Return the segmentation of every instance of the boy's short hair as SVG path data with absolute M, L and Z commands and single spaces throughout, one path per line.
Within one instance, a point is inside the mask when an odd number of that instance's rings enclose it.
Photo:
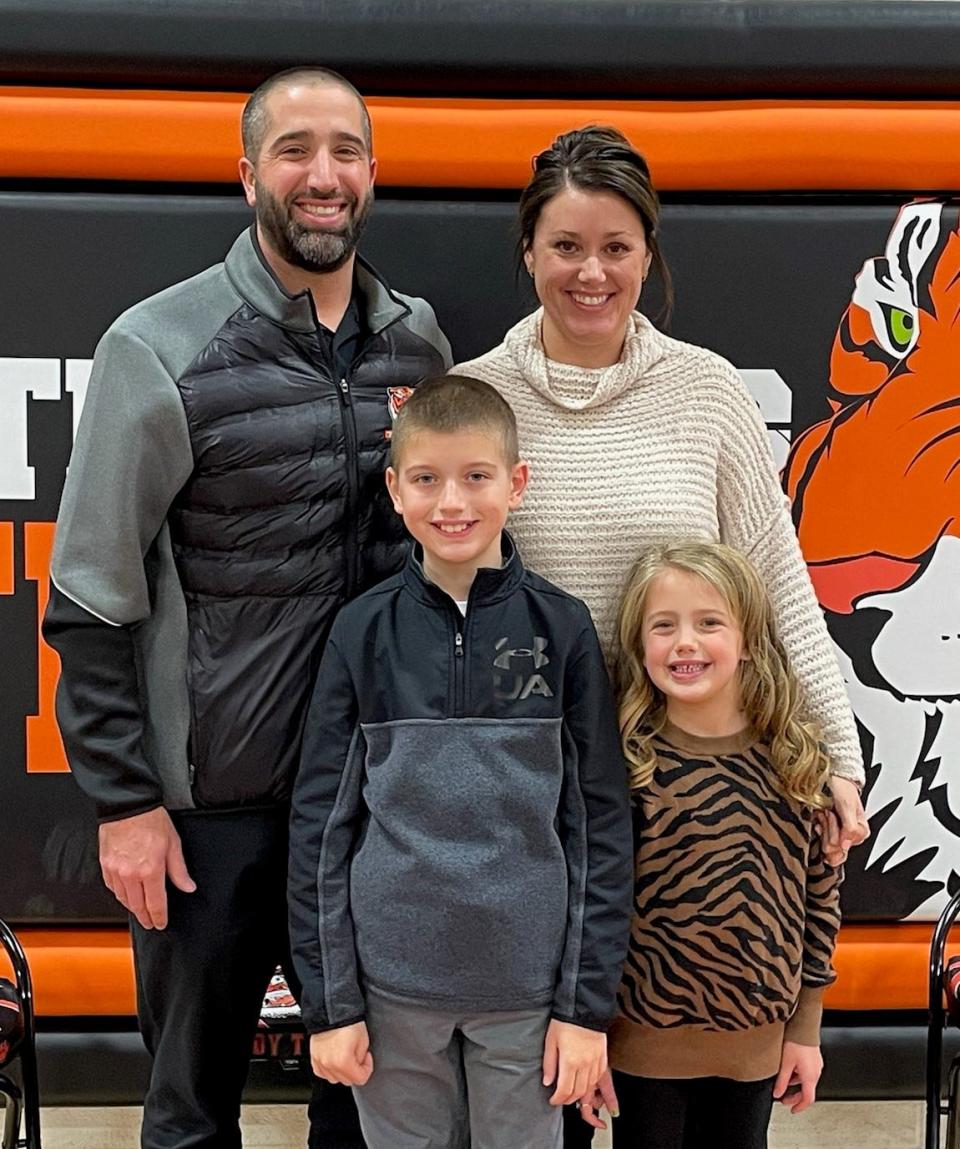
M 520 460 L 516 419 L 510 406 L 494 387 L 478 379 L 462 375 L 444 375 L 429 378 L 420 383 L 400 409 L 391 432 L 390 465 L 397 470 L 403 450 L 412 436 L 421 431 L 429 431 L 447 434 L 478 429 L 500 440 L 507 465 L 513 467 Z

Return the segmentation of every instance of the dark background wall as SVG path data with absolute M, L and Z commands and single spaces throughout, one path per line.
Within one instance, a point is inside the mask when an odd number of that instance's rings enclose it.
M 677 301 L 671 330 L 676 336 L 715 348 L 742 368 L 776 368 L 793 391 L 796 429 L 825 416 L 828 355 L 834 332 L 863 258 L 880 250 L 896 212 L 896 204 L 797 201 L 696 203 L 673 199 L 664 210 L 663 246 L 674 277 Z M 241 196 L 223 191 L 213 194 L 17 191 L 0 193 L 0 249 L 5 255 L 0 287 L 0 387 L 6 358 L 89 359 L 101 332 L 127 305 L 218 260 L 250 216 Z M 4 748 L 0 820 L 6 855 L 18 860 L 0 879 L 0 913 L 18 919 L 60 920 L 114 917 L 114 904 L 99 884 L 90 811 L 68 774 L 27 774 L 24 769 L 24 716 L 37 710 L 36 584 L 25 579 L 18 554 L 16 595 L 0 597 L 0 628 L 9 655 L 0 661 L 0 743 Z M 499 341 L 505 329 L 536 305 L 525 283 L 514 274 L 513 195 L 483 201 L 400 198 L 381 194 L 362 251 L 399 289 L 432 299 L 458 359 L 472 357 Z M 36 500 L 0 500 L 0 520 L 22 522 L 54 520 L 71 443 L 72 400 L 64 388 L 60 401 L 28 400 L 29 459 L 36 470 Z M 659 310 L 655 295 L 647 309 Z
M 0 0 L 0 82 L 247 90 L 271 71 L 312 58 L 342 70 L 367 94 L 491 95 L 632 100 L 641 96 L 714 98 L 777 97 L 951 98 L 960 88 L 960 24 L 956 0 L 511 0 L 352 0 L 86 0 Z
M 320 0 L 0 0 L 0 95 L 46 86 L 247 92 L 269 72 L 307 60 L 339 68 L 368 95 L 629 100 L 650 99 L 737 101 L 835 99 L 949 101 L 960 89 L 960 3 L 953 1 L 713 0 L 630 3 L 616 0 L 360 0 L 348 5 Z M 741 368 L 777 370 L 791 391 L 794 432 L 827 415 L 827 360 L 836 327 L 864 259 L 880 254 L 900 203 L 919 193 L 960 190 L 960 169 L 946 187 L 896 186 L 884 194 L 752 190 L 719 194 L 673 190 L 665 198 L 663 246 L 674 275 L 677 300 L 671 333 L 718 350 Z M 250 216 L 234 185 L 132 184 L 100 179 L 61 182 L 20 174 L 0 145 L 0 392 L 11 383 L 16 360 L 87 361 L 108 322 L 131 303 L 216 261 Z M 62 384 L 56 399 L 26 398 L 28 459 L 37 472 L 35 500 L 0 498 L 0 524 L 13 523 L 13 594 L 0 593 L 0 627 L 6 655 L 0 662 L 0 837 L 8 863 L 0 872 L 0 916 L 33 921 L 101 920 L 115 917 L 114 901 L 99 887 L 91 813 L 68 775 L 26 773 L 25 720 L 38 709 L 37 584 L 25 574 L 24 524 L 54 520 L 71 441 L 72 400 Z M 517 189 L 461 190 L 383 187 L 362 250 L 397 288 L 431 299 L 460 359 L 482 352 L 535 303 L 514 271 L 512 223 Z M 888 876 L 882 897 L 862 855 L 853 862 L 845 893 L 848 916 L 904 916 L 918 903 L 917 883 Z M 644 303 L 655 315 L 656 293 Z

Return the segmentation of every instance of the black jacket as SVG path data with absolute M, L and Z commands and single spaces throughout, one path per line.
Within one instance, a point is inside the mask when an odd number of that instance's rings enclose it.
M 291 936 L 305 1022 L 311 1031 L 347 1025 L 363 1017 L 362 983 L 419 1005 L 473 1012 L 550 1007 L 558 1019 L 601 1030 L 611 1021 L 628 936 L 632 891 L 632 843 L 626 776 L 606 669 L 589 613 L 581 602 L 525 569 L 509 543 L 504 568 L 477 572 L 464 618 L 451 598 L 425 578 L 415 557 L 395 576 L 351 603 L 339 614 L 324 655 L 308 716 L 291 820 L 290 898 Z
M 269 271 L 251 230 L 240 236 L 223 263 L 134 307 L 109 328 L 97 351 L 59 516 L 44 634 L 62 657 L 58 715 L 71 767 L 106 819 L 155 808 L 222 807 L 283 802 L 289 797 L 307 699 L 330 623 L 342 603 L 398 568 L 405 552 L 404 530 L 383 489 L 392 393 L 449 366 L 449 350 L 428 304 L 392 293 L 370 268 L 357 261 L 356 282 L 365 337 L 354 363 L 342 378 L 318 329 L 309 293 L 288 296 Z

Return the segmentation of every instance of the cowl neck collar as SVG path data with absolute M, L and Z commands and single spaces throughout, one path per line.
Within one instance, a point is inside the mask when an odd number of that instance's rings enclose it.
M 505 346 L 516 362 L 523 376 L 531 387 L 557 406 L 573 411 L 598 407 L 614 399 L 641 380 L 648 370 L 663 358 L 665 351 L 664 338 L 646 317 L 636 311 L 629 317 L 626 339 L 620 360 L 611 366 L 600 368 L 584 368 L 547 359 L 543 349 L 541 335 L 542 307 L 509 330 L 505 339 Z

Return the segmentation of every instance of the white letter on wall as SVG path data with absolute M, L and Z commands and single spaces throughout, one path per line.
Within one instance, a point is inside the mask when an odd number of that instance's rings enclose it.
M 33 499 L 35 495 L 35 482 L 34 469 L 28 462 L 27 411 L 27 396 L 40 400 L 60 400 L 60 363 L 59 359 L 23 358 L 0 358 L 0 427 L 2 431 L 2 447 L 0 451 L 0 499 Z

